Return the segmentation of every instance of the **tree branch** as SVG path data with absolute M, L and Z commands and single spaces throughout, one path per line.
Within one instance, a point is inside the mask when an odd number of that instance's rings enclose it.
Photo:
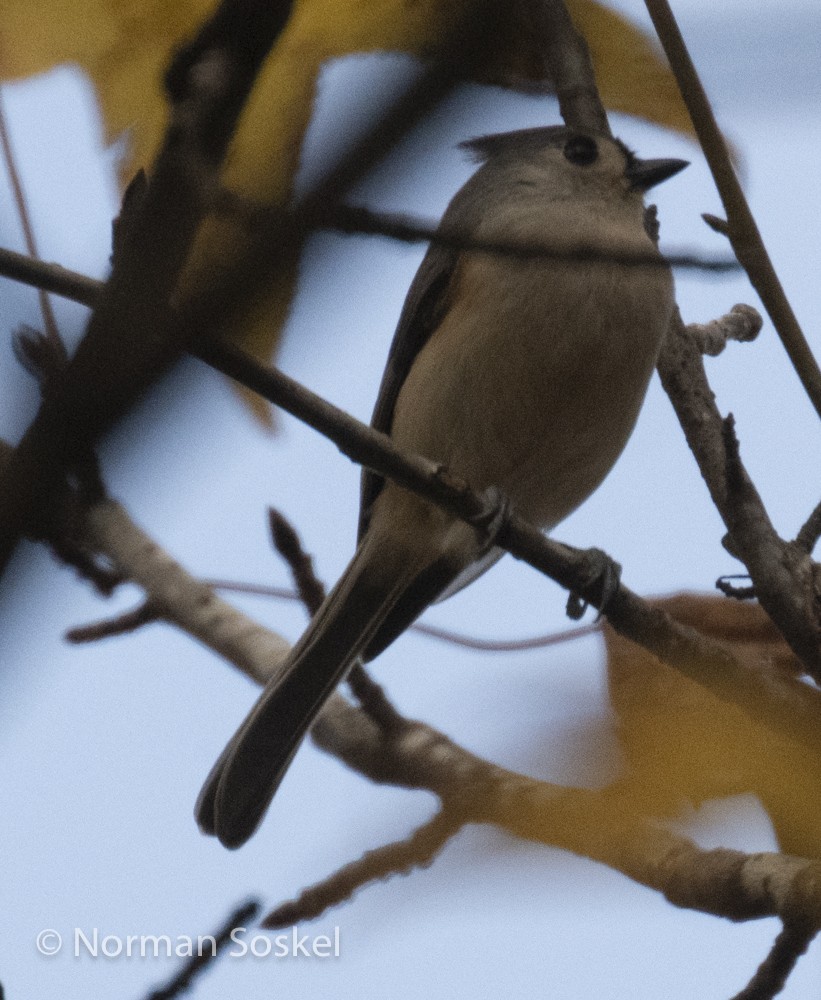
M 87 510 L 84 522 L 85 537 L 90 545 L 102 552 L 134 582 L 143 589 L 154 612 L 165 620 L 182 628 L 259 683 L 264 683 L 287 656 L 290 646 L 285 639 L 249 619 L 214 594 L 213 590 L 194 578 L 136 526 L 122 506 L 107 497 Z
M 318 745 L 376 783 L 432 791 L 442 800 L 442 814 L 405 843 L 384 848 L 303 894 L 299 901 L 277 908 L 269 917 L 271 925 L 308 918 L 370 881 L 429 861 L 462 824 L 490 823 L 531 841 L 563 848 L 613 867 L 632 879 L 663 893 L 672 904 L 739 921 L 775 915 L 792 928 L 802 928 L 807 941 L 821 923 L 821 863 L 779 854 L 746 854 L 730 850 L 704 851 L 685 838 L 658 827 L 631 810 L 629 790 L 624 798 L 618 785 L 599 791 L 565 788 L 502 769 L 466 751 L 429 726 L 403 718 L 389 702 L 390 725 L 384 725 L 379 714 L 356 709 L 337 693 L 329 700 L 311 732 Z M 105 499 L 87 511 L 88 540 L 104 549 L 124 576 L 142 584 L 152 605 L 164 605 L 168 618 L 237 666 L 260 685 L 271 679 L 280 665 L 279 640 L 260 641 L 261 628 L 232 610 L 234 642 L 227 646 L 218 627 L 215 634 L 203 628 L 199 607 L 203 586 L 191 578 L 137 528 L 118 504 Z
M 269 221 L 199 294 L 172 315 L 168 303 L 202 215 L 218 189 L 218 166 L 260 64 L 288 17 L 291 0 L 262 5 L 253 0 L 225 0 L 190 45 L 181 51 L 167 74 L 166 85 L 172 104 L 172 121 L 146 192 L 133 207 L 103 298 L 99 301 L 59 394 L 44 404 L 0 482 L 0 574 L 4 568 L 33 508 L 47 504 L 66 468 L 85 448 L 90 448 L 190 341 L 229 324 L 238 312 L 275 273 L 288 249 L 300 244 L 314 214 L 333 203 L 449 92 L 464 75 L 483 63 L 496 38 L 506 7 L 500 3 L 485 4 L 473 17 L 451 19 L 434 62 L 424 74 L 303 199 L 295 212 L 272 213 Z
M 599 96 L 589 52 L 585 40 L 575 27 L 563 0 L 543 0 L 539 5 L 542 37 L 546 39 L 546 61 L 556 89 L 561 115 L 568 126 L 584 129 L 608 136 L 612 135 L 606 113 Z
M 444 847 L 460 830 L 464 821 L 454 815 L 448 810 L 441 810 L 428 822 L 419 827 L 409 838 L 367 852 L 359 859 L 345 866 L 327 879 L 302 891 L 297 899 L 283 903 L 264 917 L 261 925 L 268 929 L 279 929 L 314 919 L 332 907 L 347 901 L 361 888 L 368 884 L 385 879 L 397 874 L 408 874 L 415 869 L 429 866 Z
M 748 669 L 720 646 L 678 624 L 621 584 L 605 610 L 613 627 L 724 700 L 738 705 L 753 717 L 783 730 L 817 753 L 821 720 L 814 696 L 808 701 L 809 688 Z M 327 436 L 347 456 L 469 521 L 487 512 L 486 501 L 425 458 L 403 454 L 386 435 L 380 434 L 306 389 L 280 371 L 258 363 L 238 349 L 216 340 L 206 340 L 196 348 L 196 356 Z M 726 506 L 726 488 L 722 488 L 727 462 L 716 459 L 716 447 L 723 447 L 722 424 L 706 382 L 699 348 L 683 335 L 669 336 L 659 362 L 659 371 L 699 464 L 718 503 Z M 590 564 L 585 555 L 551 540 L 513 514 L 495 542 L 598 608 L 602 596 L 590 582 Z M 52 276 L 62 294 L 75 288 L 62 269 Z M 817 648 L 799 640 L 806 637 L 805 628 L 790 644 L 817 655 Z M 87 279 L 76 282 L 77 294 L 87 294 L 92 287 Z M 787 625 L 794 616 L 794 605 L 788 602 Z M 27 273 L 32 275 L 51 266 L 42 264 Z M 798 630 L 803 614 L 793 623 L 792 632 Z M 700 447 L 702 430 L 709 446 Z M 780 610 L 784 598 L 770 603 Z
M 179 53 L 165 80 L 171 104 L 171 120 L 148 185 L 122 230 L 112 273 L 99 297 L 85 334 L 59 385 L 45 400 L 0 480 L 0 573 L 6 566 L 15 544 L 30 518 L 47 508 L 67 468 L 81 457 L 182 349 L 168 304 L 198 229 L 210 193 L 217 185 L 220 165 L 242 107 L 266 53 L 285 24 L 290 12 L 291 0 L 262 4 L 249 0 L 225 0 L 194 42 Z
M 231 933 L 235 928 L 242 927 L 256 919 L 261 908 L 260 902 L 252 898 L 235 909 L 221 927 L 211 936 L 214 942 L 210 951 L 204 948 L 188 960 L 177 975 L 163 987 L 153 991 L 147 996 L 146 1000 L 174 1000 L 189 990 L 195 978 L 216 961 L 223 952 L 225 947 L 231 940 Z
M 784 987 L 799 958 L 804 954 L 817 933 L 817 927 L 803 922 L 785 923 L 769 954 L 745 989 L 735 996 L 732 1000 L 772 1000 Z
M 727 217 L 727 235 L 736 254 L 766 309 L 809 398 L 821 417 L 821 373 L 771 261 L 734 169 L 724 140 L 677 23 L 667 0 L 645 0 L 648 11 L 677 81 L 724 206 Z
M 821 681 L 821 572 L 802 546 L 781 539 L 773 527 L 762 501 L 742 464 L 732 424 L 722 418 L 707 380 L 699 343 L 676 315 L 658 361 L 658 371 L 714 503 L 729 532 L 728 543 L 733 553 L 746 564 L 757 597 L 808 671 L 817 681 Z

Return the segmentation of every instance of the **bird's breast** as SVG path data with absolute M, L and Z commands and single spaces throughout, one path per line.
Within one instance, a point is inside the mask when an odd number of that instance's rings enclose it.
M 478 489 L 494 483 L 506 491 L 519 512 L 548 527 L 563 519 L 597 487 L 621 452 L 634 426 L 673 306 L 672 280 L 667 267 L 631 266 L 598 261 L 575 262 L 514 259 L 490 254 L 465 254 L 455 280 L 450 309 L 414 363 L 397 400 L 392 433 L 398 443 L 444 463 Z

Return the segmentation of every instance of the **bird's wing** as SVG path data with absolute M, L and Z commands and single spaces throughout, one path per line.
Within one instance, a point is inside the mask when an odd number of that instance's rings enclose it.
M 409 289 L 390 349 L 371 423 L 373 428 L 390 435 L 397 398 L 414 361 L 440 323 L 448 308 L 459 252 L 433 245 L 428 251 Z M 368 526 L 372 507 L 384 484 L 384 478 L 364 468 L 361 483 L 361 497 L 358 539 L 361 540 Z

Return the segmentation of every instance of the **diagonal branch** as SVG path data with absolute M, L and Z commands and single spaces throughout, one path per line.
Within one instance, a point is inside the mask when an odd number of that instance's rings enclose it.
M 719 412 L 707 381 L 699 342 L 676 315 L 657 364 L 660 376 L 715 505 L 729 532 L 728 545 L 747 567 L 759 601 L 776 624 L 809 673 L 817 680 L 821 680 L 821 571 L 801 545 L 783 541 L 775 531 L 760 497 L 742 464 L 731 420 L 725 421 Z
M 561 114 L 567 126 L 582 128 L 608 136 L 612 135 L 606 113 L 598 93 L 591 60 L 585 40 L 575 27 L 564 0 L 543 0 L 539 4 L 542 34 L 547 41 L 546 61 L 556 89 Z
M 43 406 L 0 481 L 0 568 L 2 572 L 31 512 L 49 501 L 66 468 L 112 426 L 140 394 L 178 355 L 188 342 L 229 323 L 246 302 L 273 277 L 285 256 L 305 237 L 312 215 L 333 203 L 449 92 L 466 73 L 483 63 L 495 41 L 506 7 L 501 3 L 484 4 L 473 18 L 451 18 L 433 64 L 304 198 L 295 212 L 274 213 L 238 256 L 197 297 L 172 314 L 168 304 L 201 219 L 218 189 L 218 167 L 262 60 L 287 20 L 292 0 L 261 4 L 254 0 L 224 0 L 194 40 L 178 54 L 165 79 L 172 106 L 172 120 L 150 182 L 122 229 L 114 269 L 59 394 Z
M 112 273 L 95 307 L 85 335 L 61 382 L 44 402 L 0 480 L 0 572 L 4 568 L 27 521 L 48 506 L 66 470 L 84 454 L 181 350 L 168 304 L 196 234 L 210 194 L 217 184 L 220 165 L 243 105 L 264 58 L 290 14 L 291 0 L 262 4 L 249 0 L 225 0 L 191 45 L 179 52 L 165 80 L 171 104 L 171 119 L 149 183 L 121 233 Z
M 753 717 L 782 729 L 816 753 L 821 726 L 821 697 L 807 687 L 750 669 L 720 646 L 679 624 L 620 584 L 605 612 L 613 627 L 721 698 L 737 705 Z M 486 499 L 473 493 L 464 483 L 454 482 L 434 462 L 401 452 L 387 436 L 376 431 L 321 398 L 275 368 L 263 366 L 235 347 L 210 339 L 199 346 L 195 355 L 327 436 L 345 455 L 468 520 L 486 512 Z M 602 596 L 590 582 L 589 562 L 584 555 L 543 536 L 538 530 L 514 515 L 502 529 L 496 543 L 598 607 Z M 75 286 L 65 271 L 41 264 L 26 263 L 29 279 L 46 270 L 53 279 L 55 290 L 93 296 L 94 283 L 80 277 Z M 687 345 L 686 337 L 670 337 L 659 364 L 664 382 L 668 370 L 675 372 L 680 362 L 664 360 Z M 710 413 L 705 400 L 715 407 L 705 381 L 694 399 L 697 414 Z M 678 416 L 697 449 L 701 431 L 684 413 Z M 688 359 L 683 391 L 688 391 L 686 380 L 693 377 L 690 368 L 702 359 L 695 343 L 688 349 L 698 360 Z M 722 482 L 725 468 L 720 464 L 714 478 Z M 11 256 L 23 268 L 18 255 Z M 773 616 L 783 631 L 782 621 Z
M 817 928 L 804 921 L 797 921 L 793 923 L 785 923 L 770 952 L 748 985 L 731 1000 L 771 1000 L 783 989 L 798 960 L 807 950 L 817 932 Z
M 683 837 L 659 827 L 633 811 L 618 785 L 598 791 L 566 788 L 505 770 L 476 756 L 425 724 L 405 719 L 391 706 L 391 726 L 382 725 L 378 717 L 353 706 L 337 694 L 330 699 L 311 732 L 318 745 L 376 783 L 431 791 L 441 799 L 444 813 L 417 836 L 414 849 L 397 845 L 377 853 L 378 865 L 356 864 L 333 883 L 347 895 L 376 874 L 381 877 L 431 858 L 463 823 L 490 823 L 533 842 L 558 846 L 607 865 L 660 892 L 675 905 L 740 921 L 773 915 L 811 935 L 821 922 L 821 864 L 801 858 L 767 853 L 749 855 L 728 849 L 705 851 Z M 114 561 L 123 575 L 142 584 L 152 605 L 163 604 L 170 620 L 224 656 L 260 685 L 272 679 L 281 663 L 274 644 L 259 641 L 260 628 L 232 608 L 234 642 L 230 653 L 220 638 L 203 629 L 198 610 L 201 587 L 135 526 L 120 505 L 105 499 L 88 510 L 85 523 L 89 539 Z M 298 903 L 278 911 L 278 922 L 314 915 L 324 901 L 335 901 L 318 886 L 304 896 L 305 914 Z M 162 581 L 164 576 L 183 585 Z
M 679 86 L 723 203 L 727 217 L 727 234 L 738 258 L 767 311 L 794 367 L 817 413 L 821 416 L 821 373 L 771 261 L 734 169 L 724 140 L 673 13 L 667 0 L 645 0 L 647 8 Z
M 368 884 L 386 879 L 397 874 L 409 874 L 412 870 L 429 866 L 446 845 L 459 832 L 465 821 L 448 810 L 441 810 L 429 821 L 418 828 L 408 839 L 382 846 L 367 852 L 360 858 L 344 866 L 327 879 L 302 891 L 297 899 L 282 904 L 265 916 L 262 926 L 268 929 L 279 929 L 314 919 L 332 907 L 347 901 L 361 888 Z
M 232 941 L 231 934 L 234 929 L 239 928 L 256 919 L 261 907 L 260 903 L 255 899 L 250 899 L 235 909 L 219 929 L 211 936 L 212 940 L 210 951 L 199 947 L 196 953 L 186 961 L 181 969 L 165 986 L 153 991 L 147 996 L 146 1000 L 175 1000 L 190 989 L 194 981 L 227 950 L 226 946 Z
M 27 253 L 33 258 L 39 257 L 35 235 L 22 183 L 12 145 L 9 126 L 3 103 L 0 96 L 0 144 L 3 160 L 12 190 L 13 199 L 23 233 Z M 57 326 L 56 319 L 48 295 L 44 289 L 38 287 L 38 296 L 44 333 L 55 349 L 65 351 Z

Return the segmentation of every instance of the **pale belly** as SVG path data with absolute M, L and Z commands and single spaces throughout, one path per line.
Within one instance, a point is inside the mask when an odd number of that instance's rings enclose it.
M 503 489 L 519 512 L 547 529 L 558 523 L 596 489 L 620 454 L 635 423 L 672 309 L 672 286 L 669 271 L 606 266 L 546 268 L 537 264 L 476 258 L 461 273 L 454 307 L 415 361 L 396 404 L 392 434 L 397 443 L 443 463 L 478 489 L 494 484 Z

